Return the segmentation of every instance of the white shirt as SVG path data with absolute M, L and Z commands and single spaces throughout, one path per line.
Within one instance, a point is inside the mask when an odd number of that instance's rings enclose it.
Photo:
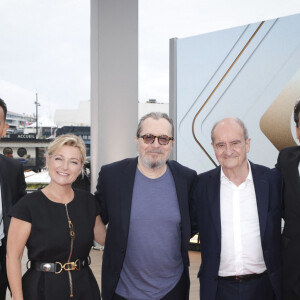
M 0 187 L 0 247 L 2 244 L 2 242 L 1 242 L 5 235 L 4 234 L 4 226 L 2 207 L 2 200 L 1 189 L 1 185 Z
M 255 191 L 250 163 L 248 161 L 249 173 L 245 181 L 241 185 L 237 186 L 228 179 L 221 169 L 220 211 L 221 215 L 221 258 L 218 276 L 227 276 L 242 275 L 256 273 L 262 273 L 267 269 L 264 261 L 261 242 L 259 221 Z

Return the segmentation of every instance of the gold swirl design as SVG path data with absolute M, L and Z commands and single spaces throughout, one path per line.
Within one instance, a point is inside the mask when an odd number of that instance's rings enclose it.
M 231 65 L 227 70 L 218 83 L 210 94 L 209 96 L 201 107 L 196 114 L 193 120 L 192 127 L 192 133 L 194 138 L 196 142 L 207 156 L 214 165 L 217 166 L 216 162 L 215 162 L 198 140 L 195 134 L 195 122 L 198 116 L 202 110 L 211 98 L 220 85 L 236 63 L 241 56 L 245 50 L 249 45 L 253 39 L 264 23 L 266 21 L 262 21 L 258 27 L 247 42 L 240 52 Z

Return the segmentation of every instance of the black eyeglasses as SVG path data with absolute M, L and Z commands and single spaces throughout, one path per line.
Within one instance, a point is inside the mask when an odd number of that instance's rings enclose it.
M 155 138 L 157 138 L 160 145 L 168 145 L 170 140 L 174 140 L 174 137 L 170 137 L 166 135 L 156 136 L 155 136 L 151 134 L 144 134 L 146 135 L 138 136 L 136 137 L 141 138 L 142 138 L 145 144 L 150 144 L 154 143 Z

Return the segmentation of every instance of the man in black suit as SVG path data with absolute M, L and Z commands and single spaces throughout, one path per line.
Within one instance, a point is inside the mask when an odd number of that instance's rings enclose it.
M 174 143 L 174 133 L 173 122 L 166 114 L 158 113 L 151 113 L 140 119 L 136 135 L 136 140 L 139 156 L 110 164 L 102 167 L 99 176 L 96 195 L 101 207 L 101 216 L 104 223 L 108 224 L 102 268 L 102 294 L 103 300 L 141 299 L 188 300 L 189 294 L 189 281 L 188 268 L 189 264 L 188 249 L 191 230 L 190 226 L 189 207 L 191 187 L 196 176 L 196 172 L 168 159 Z
M 26 186 L 22 164 L 17 161 L 0 154 L 0 187 L 1 191 L 0 198 L 0 300 L 5 300 L 5 297 L 8 284 L 6 272 L 6 240 L 8 229 L 10 219 L 9 221 L 8 213 L 10 209 L 22 196 L 26 194 Z M 7 112 L 7 108 L 5 102 L 0 98 L 0 137 L 5 136 L 8 126 L 5 122 Z
M 214 169 L 199 175 L 194 187 L 192 206 L 193 225 L 197 224 L 201 245 L 202 262 L 198 276 L 200 280 L 200 300 L 282 300 L 281 279 L 281 255 L 280 251 L 281 235 L 281 201 L 282 179 L 279 171 L 249 162 L 246 156 L 250 149 L 250 140 L 245 126 L 241 120 L 234 118 L 226 118 L 216 123 L 211 132 L 212 145 L 220 166 Z
M 284 182 L 283 217 L 285 221 L 284 229 L 282 235 L 283 276 L 283 284 L 284 300 L 300 300 L 300 175 L 299 177 L 300 169 L 300 146 L 295 146 L 286 148 L 280 151 L 276 167 L 280 170 L 283 176 Z M 300 101 L 298 101 L 294 108 L 294 120 L 296 124 L 296 131 L 297 137 L 300 141 L 300 126 L 299 122 L 300 106 Z

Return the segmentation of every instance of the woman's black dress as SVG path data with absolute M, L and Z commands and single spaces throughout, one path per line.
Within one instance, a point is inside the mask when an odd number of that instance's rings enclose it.
M 11 216 L 32 223 L 31 232 L 26 245 L 28 249 L 28 257 L 30 261 L 49 262 L 47 263 L 59 262 L 63 263 L 67 262 L 70 252 L 70 246 L 71 242 L 66 207 L 64 204 L 54 202 L 48 199 L 40 190 L 23 197 L 11 210 Z M 23 288 L 24 300 L 65 300 L 69 299 L 80 300 L 97 300 L 101 299 L 98 285 L 91 269 L 88 267 L 78 271 L 70 271 L 72 277 L 74 298 L 70 298 L 70 286 L 68 272 L 64 270 L 59 274 L 37 271 L 30 269 L 25 273 L 22 280 Z M 74 198 L 67 206 L 69 217 L 74 227 L 75 234 L 74 247 L 71 261 L 88 257 L 91 248 L 93 244 L 93 230 L 96 216 L 99 215 L 99 209 L 95 199 L 91 194 L 82 190 L 74 190 L 75 194 Z

